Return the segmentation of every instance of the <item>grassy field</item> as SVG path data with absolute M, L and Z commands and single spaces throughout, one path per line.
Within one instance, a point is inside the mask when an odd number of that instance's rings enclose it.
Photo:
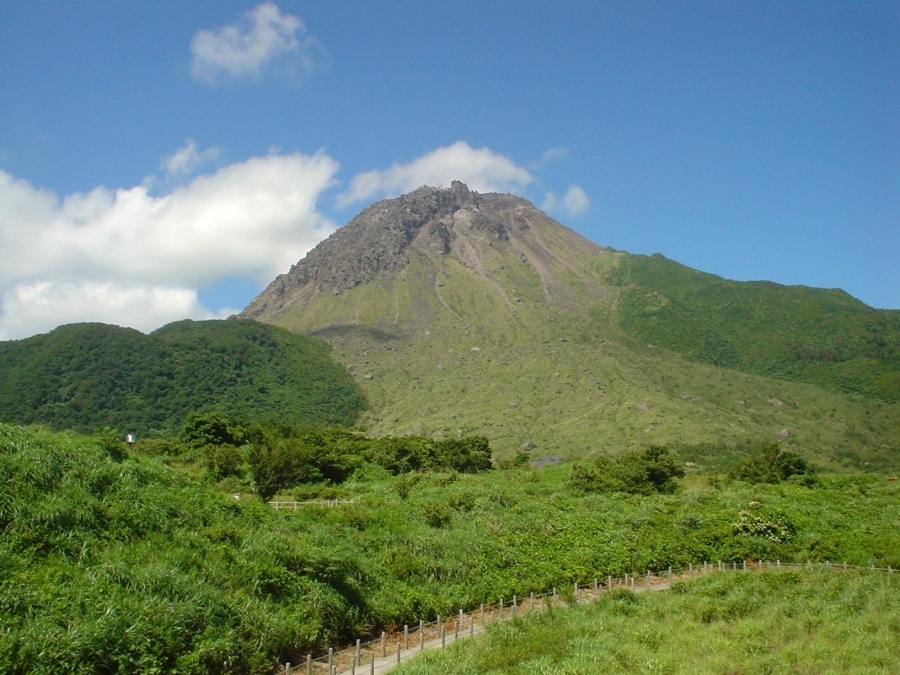
M 426 652 L 395 671 L 397 675 L 512 674 L 578 675 L 586 673 L 654 673 L 674 675 L 788 673 L 894 673 L 900 656 L 900 583 L 885 573 L 810 570 L 812 571 L 725 573 L 676 584 L 670 591 L 637 594 L 627 590 L 615 590 L 594 603 L 526 615 L 506 623 L 489 625 L 486 635 L 456 643 L 442 651 Z

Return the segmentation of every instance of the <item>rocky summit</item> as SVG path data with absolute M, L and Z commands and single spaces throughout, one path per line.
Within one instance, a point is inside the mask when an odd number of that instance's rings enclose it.
M 549 217 L 525 199 L 507 194 L 479 194 L 457 180 L 448 188 L 427 187 L 370 205 L 270 284 L 240 315 L 325 339 L 364 389 L 370 408 L 362 423 L 372 433 L 450 436 L 485 434 L 501 457 L 525 451 L 533 459 L 608 454 L 655 444 L 684 447 L 684 456 L 701 463 L 754 444 L 779 443 L 828 462 L 877 466 L 895 463 L 900 437 L 897 408 L 900 397 L 900 312 L 874 310 L 840 291 L 781 286 L 766 282 L 735 282 L 688 268 L 659 255 L 639 257 L 597 245 Z
M 495 247 L 514 254 L 537 273 L 545 295 L 549 300 L 551 288 L 561 286 L 553 268 L 557 265 L 565 268 L 568 263 L 541 238 L 543 228 L 562 228 L 525 199 L 506 194 L 478 194 L 457 180 L 447 189 L 424 187 L 395 199 L 384 200 L 370 206 L 333 235 L 321 243 L 286 274 L 279 277 L 241 313 L 245 318 L 271 318 L 281 315 L 296 302 L 307 301 L 317 294 L 330 293 L 334 295 L 400 272 L 414 259 L 427 265 L 430 260 L 435 292 L 439 294 L 441 268 L 445 263 L 436 260 L 447 255 L 489 283 L 509 307 L 512 302 L 506 288 L 489 271 L 491 255 L 486 256 L 487 249 Z M 576 245 L 600 253 L 603 249 L 567 230 L 566 235 L 576 241 Z

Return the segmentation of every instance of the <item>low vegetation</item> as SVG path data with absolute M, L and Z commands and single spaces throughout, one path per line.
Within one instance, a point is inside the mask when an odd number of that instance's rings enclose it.
M 531 614 L 506 623 L 489 626 L 487 634 L 471 641 L 463 640 L 442 651 L 429 651 L 397 669 L 396 675 L 550 673 L 557 675 L 627 672 L 697 675 L 717 673 L 749 674 L 764 673 L 891 673 L 900 657 L 900 584 L 881 573 L 813 571 L 716 575 L 675 585 L 669 592 L 636 594 L 628 590 L 616 590 L 592 604 Z
M 371 442 L 372 455 L 335 452 L 337 458 L 354 456 L 342 481 L 320 476 L 296 481 L 273 495 L 279 499 L 338 499 L 350 502 L 334 508 L 305 507 L 296 511 L 275 511 L 249 490 L 235 500 L 230 477 L 219 478 L 205 452 L 182 445 L 183 453 L 140 442 L 130 450 L 109 434 L 93 437 L 0 424 L 0 614 L 0 670 L 11 673 L 100 671 L 266 673 L 278 662 L 301 662 L 304 655 L 397 625 L 559 585 L 704 560 L 780 559 L 845 561 L 857 565 L 899 566 L 897 486 L 876 475 L 818 476 L 807 484 L 788 480 L 772 485 L 723 480 L 716 486 L 691 477 L 691 486 L 664 493 L 587 492 L 567 484 L 571 466 L 480 471 L 403 471 L 413 453 L 394 453 Z M 224 433 L 242 442 L 234 422 L 226 419 Z M 207 419 L 194 430 L 213 433 L 215 420 Z

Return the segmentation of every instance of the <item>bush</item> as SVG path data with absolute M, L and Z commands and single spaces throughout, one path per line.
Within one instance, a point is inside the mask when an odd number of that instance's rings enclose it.
M 758 454 L 747 459 L 738 466 L 733 473 L 734 478 L 752 483 L 779 483 L 790 478 L 806 476 L 811 472 L 807 461 L 798 454 L 783 450 L 776 444 L 770 444 L 761 449 Z
M 573 467 L 568 480 L 570 487 L 582 492 L 622 492 L 634 494 L 673 493 L 677 485 L 674 479 L 684 477 L 684 469 L 670 454 L 666 448 L 653 446 L 644 451 L 627 453 L 617 458 L 597 457 L 592 470 L 579 465 Z

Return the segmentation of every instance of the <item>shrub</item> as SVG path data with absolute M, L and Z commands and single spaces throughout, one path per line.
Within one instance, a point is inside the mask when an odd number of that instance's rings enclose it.
M 782 450 L 777 444 L 771 444 L 762 448 L 759 453 L 748 458 L 735 469 L 733 476 L 737 479 L 752 483 L 778 483 L 793 477 L 807 476 L 810 472 L 810 468 L 806 460 L 796 453 Z

